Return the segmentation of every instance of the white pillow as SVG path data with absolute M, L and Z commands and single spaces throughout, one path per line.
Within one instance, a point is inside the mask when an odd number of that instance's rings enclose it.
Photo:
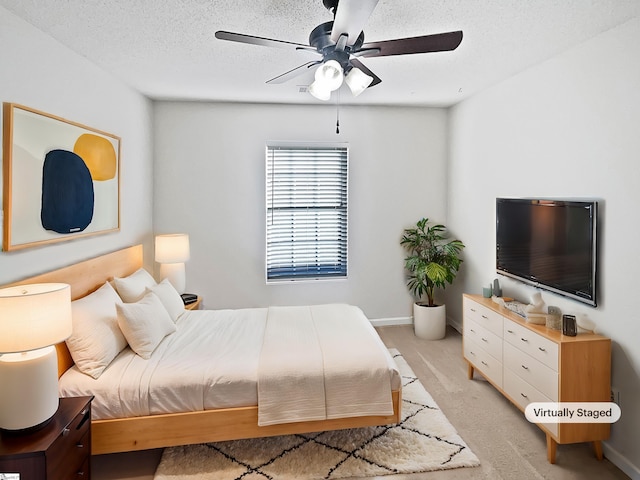
M 159 298 L 154 293 L 148 292 L 142 299 L 135 303 L 125 303 L 116 305 L 118 324 L 133 351 L 143 358 L 148 360 L 164 337 L 176 331 L 176 327 Z
M 175 322 L 180 315 L 185 311 L 184 303 L 180 295 L 167 278 L 152 287 L 146 289 L 146 292 L 152 292 L 157 295 L 172 319 Z
M 122 278 L 114 278 L 115 287 L 119 295 L 124 302 L 130 303 L 138 301 L 144 296 L 146 288 L 150 288 L 157 284 L 154 279 L 145 269 L 141 268 L 129 276 Z
M 80 371 L 97 379 L 111 362 L 126 346 L 127 342 L 118 325 L 117 318 L 116 305 L 123 302 L 111 285 L 107 282 L 96 291 L 82 298 L 72 302 L 72 335 L 65 341 L 75 363 Z

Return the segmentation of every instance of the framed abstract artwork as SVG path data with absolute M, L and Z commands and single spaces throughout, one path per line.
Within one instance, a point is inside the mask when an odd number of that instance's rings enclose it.
M 13 103 L 3 103 L 3 235 L 2 250 L 8 251 L 98 234 L 116 231 L 120 229 L 120 201 L 119 197 L 120 175 L 120 138 L 116 136 L 52 115 Z

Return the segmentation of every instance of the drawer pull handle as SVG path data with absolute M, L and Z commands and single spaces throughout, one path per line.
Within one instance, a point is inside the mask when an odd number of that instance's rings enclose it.
M 482 338 L 482 341 L 487 342 L 489 341 L 485 338 Z
M 528 339 L 524 338 L 521 337 L 521 341 L 526 342 L 528 342 Z
M 472 333 L 476 333 L 474 329 L 470 329 L 470 330 Z
M 542 347 L 538 347 L 540 351 L 545 352 L 546 352 L 546 349 Z
M 471 311 L 475 313 L 477 311 L 473 308 L 470 308 Z
M 481 361 L 482 364 L 486 366 L 488 366 L 488 365 L 485 361 Z
M 515 333 L 514 332 L 513 330 L 508 329 L 507 332 L 511 334 Z
M 81 413 L 83 417 L 76 428 L 78 430 L 80 430 L 86 422 L 90 420 L 90 412 L 89 408 L 85 408 Z
M 485 315 L 482 315 L 482 318 L 487 319 L 489 318 Z
M 523 365 L 521 365 L 522 368 L 526 370 L 530 370 L 529 369 L 527 366 Z
M 474 356 L 476 355 L 475 352 L 471 351 L 470 350 L 470 354 Z
M 522 397 L 527 398 L 529 397 L 523 393 L 520 393 Z
M 63 437 L 64 436 L 66 436 L 70 433 L 70 429 L 67 427 L 65 427 L 62 432 Z
M 78 471 L 77 474 L 78 477 L 84 477 L 84 471 Z
M 77 448 L 84 448 L 84 444 L 82 443 L 78 443 L 76 444 Z

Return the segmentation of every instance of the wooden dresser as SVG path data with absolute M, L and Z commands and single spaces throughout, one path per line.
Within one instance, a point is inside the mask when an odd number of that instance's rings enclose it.
M 0 473 L 20 473 L 20 480 L 55 480 L 90 479 L 91 429 L 91 402 L 93 397 L 61 398 L 58 410 L 48 424 L 42 428 L 30 433 L 24 434 L 1 432 L 0 437 Z
M 468 364 L 468 376 L 471 380 L 476 370 L 523 412 L 530 402 L 610 402 L 611 352 L 611 340 L 598 334 L 580 334 L 574 337 L 566 336 L 560 331 L 528 323 L 520 316 L 482 296 L 464 294 L 463 299 L 463 355 Z M 555 463 L 556 445 L 583 442 L 593 442 L 596 456 L 602 460 L 602 441 L 609 437 L 610 423 L 545 423 L 537 424 L 547 435 L 547 456 L 550 463 Z

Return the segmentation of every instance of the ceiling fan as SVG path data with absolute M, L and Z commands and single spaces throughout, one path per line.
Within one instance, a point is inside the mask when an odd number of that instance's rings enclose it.
M 309 38 L 309 45 L 225 31 L 218 31 L 214 34 L 218 39 L 262 46 L 311 51 L 321 55 L 321 59 L 308 62 L 269 80 L 265 83 L 274 84 L 283 83 L 318 66 L 315 72 L 315 81 L 309 86 L 309 93 L 321 100 L 329 100 L 332 92 L 340 87 L 344 80 L 355 97 L 368 88 L 378 84 L 382 81 L 358 59 L 362 57 L 373 57 L 447 51 L 455 50 L 462 41 L 462 31 L 458 31 L 375 42 L 364 43 L 363 27 L 375 8 L 379 0 L 323 0 L 323 5 L 334 15 L 334 20 L 320 24 L 311 31 Z

